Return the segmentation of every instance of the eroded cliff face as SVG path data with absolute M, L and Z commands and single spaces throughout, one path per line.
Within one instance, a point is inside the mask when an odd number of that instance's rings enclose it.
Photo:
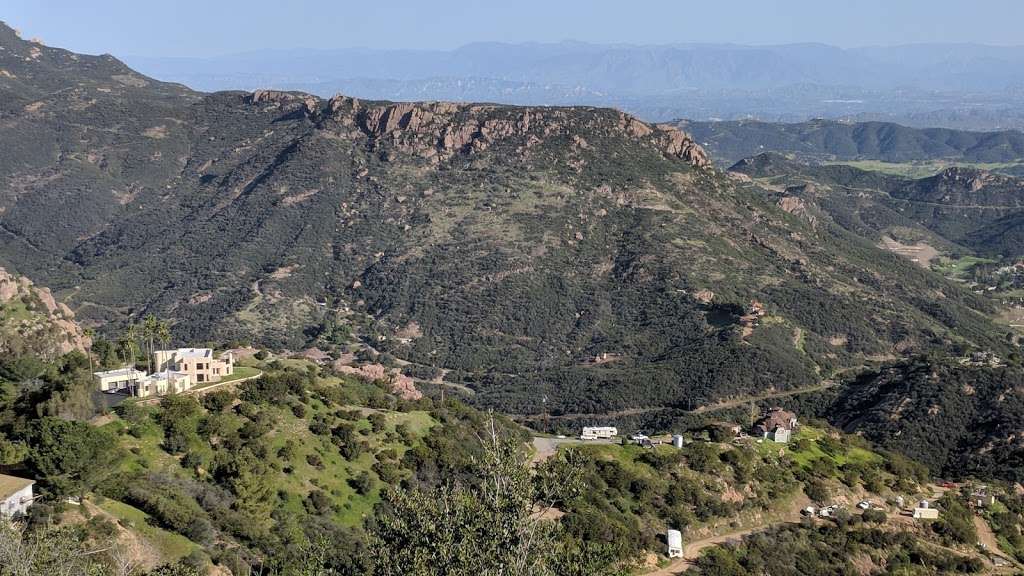
M 653 146 L 669 157 L 682 159 L 699 168 L 710 167 L 711 161 L 705 150 L 676 126 L 668 124 L 650 125 L 622 112 L 603 111 L 581 118 L 575 108 L 529 107 L 439 102 L 407 103 L 370 102 L 339 95 L 326 101 L 304 94 L 262 90 L 254 92 L 249 99 L 252 104 L 278 106 L 282 111 L 300 113 L 319 123 L 321 128 L 351 139 L 367 138 L 372 146 L 421 157 L 437 163 L 461 154 L 466 155 L 482 152 L 496 145 L 511 145 L 518 154 L 529 154 L 530 150 L 554 138 L 566 138 L 573 148 L 588 148 L 588 143 L 582 134 L 595 132 L 618 135 L 643 146 Z
M 75 321 L 73 312 L 64 304 L 56 302 L 48 288 L 35 286 L 27 277 L 13 275 L 0 267 L 0 353 L 11 354 L 33 353 L 49 359 L 75 350 L 86 351 L 92 342 Z

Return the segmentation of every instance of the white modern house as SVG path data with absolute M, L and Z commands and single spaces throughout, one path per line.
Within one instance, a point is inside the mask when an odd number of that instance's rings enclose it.
M 157 370 L 153 375 L 134 368 L 124 368 L 94 373 L 94 379 L 99 390 L 110 393 L 122 393 L 144 398 L 184 392 L 198 385 L 218 382 L 223 378 L 232 375 L 234 370 L 234 357 L 230 351 L 215 355 L 211 348 L 180 348 L 173 350 L 162 350 L 154 352 L 153 359 Z
M 26 514 L 29 507 L 33 501 L 33 487 L 36 482 L 32 480 L 0 474 L 0 518 L 11 518 L 17 515 Z
M 190 377 L 187 373 L 168 371 L 164 371 L 146 376 L 139 381 L 136 395 L 140 397 L 146 397 L 156 395 L 176 394 L 189 390 L 192 386 L 192 382 Z
M 583 440 L 610 439 L 616 437 L 618 434 L 616 427 L 583 427 L 580 437 Z
M 146 377 L 146 372 L 131 368 L 122 368 L 113 370 L 97 372 L 94 373 L 94 379 L 100 391 L 107 392 L 134 393 L 134 389 L 140 380 Z

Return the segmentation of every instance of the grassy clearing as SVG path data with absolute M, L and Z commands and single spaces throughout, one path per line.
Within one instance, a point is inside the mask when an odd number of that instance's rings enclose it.
M 128 424 L 119 418 L 101 427 L 112 432 L 120 434 L 120 446 L 129 452 L 129 456 L 121 460 L 119 467 L 119 471 L 126 474 L 134 474 L 152 472 L 180 473 L 181 469 L 179 460 L 163 450 L 161 444 L 163 440 L 163 432 L 155 422 L 150 421 L 144 424 L 133 426 L 134 435 L 125 433 L 128 428 Z M 152 410 L 152 408 L 143 408 L 143 410 Z
M 33 314 L 21 298 L 15 298 L 8 302 L 0 304 L 0 321 L 7 323 L 19 323 L 24 321 L 31 320 Z
M 183 536 L 165 530 L 154 525 L 150 516 L 143 511 L 118 501 L 107 499 L 96 504 L 99 508 L 116 518 L 122 526 L 137 533 L 155 548 L 163 562 L 174 562 L 188 555 L 200 547 Z
M 932 269 L 949 278 L 966 279 L 970 270 L 977 265 L 986 264 L 993 264 L 998 263 L 994 260 L 973 256 L 965 256 L 955 259 L 946 257 L 942 257 L 932 263 Z
M 217 382 L 205 383 L 203 385 L 194 387 L 193 390 L 201 390 L 210 387 L 224 384 L 258 376 L 262 371 L 254 367 L 244 366 L 235 366 L 232 374 L 223 378 Z
M 813 462 L 819 459 L 830 459 L 838 468 L 848 463 L 877 463 L 882 459 L 879 455 L 864 448 L 843 444 L 830 440 L 823 430 L 809 425 L 801 425 L 795 433 L 788 444 L 778 444 L 767 440 L 758 444 L 754 444 L 763 455 L 777 454 L 780 449 L 784 450 L 793 461 L 804 468 L 809 468 Z
M 1009 170 L 1022 167 L 1024 163 L 1018 162 L 994 163 L 981 163 L 938 161 L 895 163 L 873 160 L 832 162 L 828 164 L 847 165 L 864 170 L 917 179 L 932 176 L 950 167 L 969 167 L 992 171 Z

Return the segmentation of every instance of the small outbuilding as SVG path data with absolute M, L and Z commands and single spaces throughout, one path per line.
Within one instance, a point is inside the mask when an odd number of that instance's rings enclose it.
M 939 510 L 931 507 L 930 503 L 926 500 L 921 500 L 913 510 L 913 519 L 922 519 L 933 520 L 939 518 Z
M 670 558 L 679 558 L 683 557 L 683 548 L 682 535 L 679 530 L 669 529 L 667 532 L 668 556 Z
M 20 514 L 26 514 L 34 499 L 33 488 L 35 481 L 17 477 L 0 474 L 0 518 L 10 518 Z
M 580 438 L 583 440 L 610 439 L 617 436 L 618 432 L 616 427 L 583 427 L 582 429 Z
M 754 426 L 753 431 L 753 435 L 779 443 L 788 443 L 792 433 L 798 426 L 796 414 L 786 411 L 779 407 L 774 407 L 767 411 L 764 415 Z

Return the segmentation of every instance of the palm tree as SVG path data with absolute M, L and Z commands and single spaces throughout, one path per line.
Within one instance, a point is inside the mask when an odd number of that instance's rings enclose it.
M 138 326 L 133 323 L 129 323 L 122 338 L 123 343 L 126 347 L 126 356 L 129 361 L 129 366 L 131 378 L 133 394 L 137 387 L 134 376 L 134 369 L 137 358 Z
M 169 323 L 165 321 L 159 321 L 156 328 L 155 336 L 161 343 L 164 349 L 168 349 L 169 344 L 171 340 L 171 332 Z
M 95 331 L 91 328 L 85 328 L 82 335 L 90 341 L 90 346 L 85 350 L 87 357 L 89 361 L 90 369 L 90 373 L 94 372 L 93 358 L 93 354 L 91 348 L 92 341 L 95 336 Z
M 144 320 L 142 330 L 143 334 L 144 344 L 148 342 L 147 355 L 147 365 L 151 374 L 153 371 L 153 355 L 155 350 L 154 343 L 159 328 L 160 322 L 153 314 L 148 314 Z
M 117 345 L 117 352 L 122 361 L 122 368 L 128 371 L 130 366 L 129 362 L 130 350 L 131 346 L 127 336 L 123 335 L 118 338 Z M 131 379 L 128 377 L 129 384 L 129 388 L 132 388 Z M 126 376 L 132 373 L 130 372 L 126 372 Z

